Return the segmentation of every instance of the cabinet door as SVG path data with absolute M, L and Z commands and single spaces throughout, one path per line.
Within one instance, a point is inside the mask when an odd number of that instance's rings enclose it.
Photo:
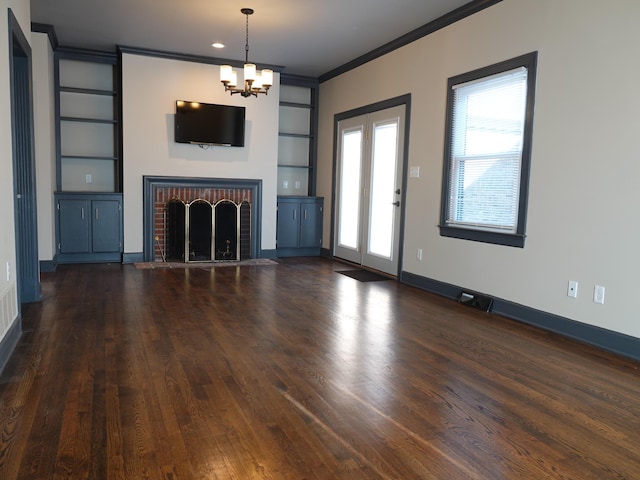
M 89 202 L 85 200 L 76 200 L 67 199 L 58 201 L 58 220 L 59 242 L 59 253 L 88 253 L 90 250 L 89 237 Z
M 121 251 L 120 214 L 121 216 L 120 202 L 117 200 L 94 200 L 91 202 L 92 208 L 92 251 L 97 253 L 100 252 L 117 252 Z
M 321 210 L 322 208 L 319 202 L 313 201 L 315 202 L 301 202 L 300 207 L 300 232 L 299 247 L 318 247 L 321 242 Z
M 279 202 L 278 207 L 277 236 L 277 248 L 283 248 L 298 247 L 298 235 L 300 222 L 299 207 L 299 202 Z

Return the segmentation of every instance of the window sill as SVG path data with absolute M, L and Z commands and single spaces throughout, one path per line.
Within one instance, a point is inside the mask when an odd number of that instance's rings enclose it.
M 460 228 L 443 225 L 439 225 L 441 236 L 487 243 L 522 248 L 524 247 L 525 235 L 519 234 L 510 234 L 480 230 L 476 230 L 465 228 Z

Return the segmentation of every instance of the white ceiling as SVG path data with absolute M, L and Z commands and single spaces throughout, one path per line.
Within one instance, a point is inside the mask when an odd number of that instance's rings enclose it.
M 163 0 L 31 0 L 32 22 L 53 25 L 60 45 L 110 51 L 115 51 L 116 45 L 211 57 L 244 60 L 245 16 L 239 12 L 242 7 L 254 8 L 255 12 L 249 19 L 249 60 L 255 63 L 284 66 L 286 73 L 313 76 L 319 76 L 438 18 L 471 1 L 466 0 Z M 226 49 L 217 50 L 209 46 L 215 41 L 226 43 Z

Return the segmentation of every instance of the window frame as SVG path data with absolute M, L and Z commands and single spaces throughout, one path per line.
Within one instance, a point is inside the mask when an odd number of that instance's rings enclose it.
M 526 236 L 526 223 L 528 200 L 528 192 L 532 145 L 536 79 L 537 73 L 537 51 L 530 53 L 449 78 L 447 84 L 447 95 L 443 173 L 440 220 L 439 228 L 441 236 L 523 248 Z M 527 86 L 526 101 L 520 170 L 518 209 L 517 222 L 515 232 L 502 232 L 479 227 L 452 225 L 447 223 L 447 219 L 449 210 L 450 174 L 453 167 L 452 156 L 453 117 L 454 107 L 454 86 L 488 77 L 515 69 L 524 66 L 527 70 Z

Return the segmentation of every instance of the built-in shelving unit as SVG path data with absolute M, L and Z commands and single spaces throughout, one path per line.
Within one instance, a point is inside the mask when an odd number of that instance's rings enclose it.
M 278 175 L 278 196 L 313 196 L 315 192 L 316 140 L 317 110 L 317 96 L 318 86 L 316 80 L 303 77 L 287 76 L 283 74 L 281 78 L 279 113 Z
M 122 226 L 122 175 L 120 148 L 118 60 L 116 54 L 70 49 L 58 49 L 56 53 L 56 118 L 57 152 L 56 225 L 57 263 L 94 262 L 106 262 L 121 261 L 123 247 Z

